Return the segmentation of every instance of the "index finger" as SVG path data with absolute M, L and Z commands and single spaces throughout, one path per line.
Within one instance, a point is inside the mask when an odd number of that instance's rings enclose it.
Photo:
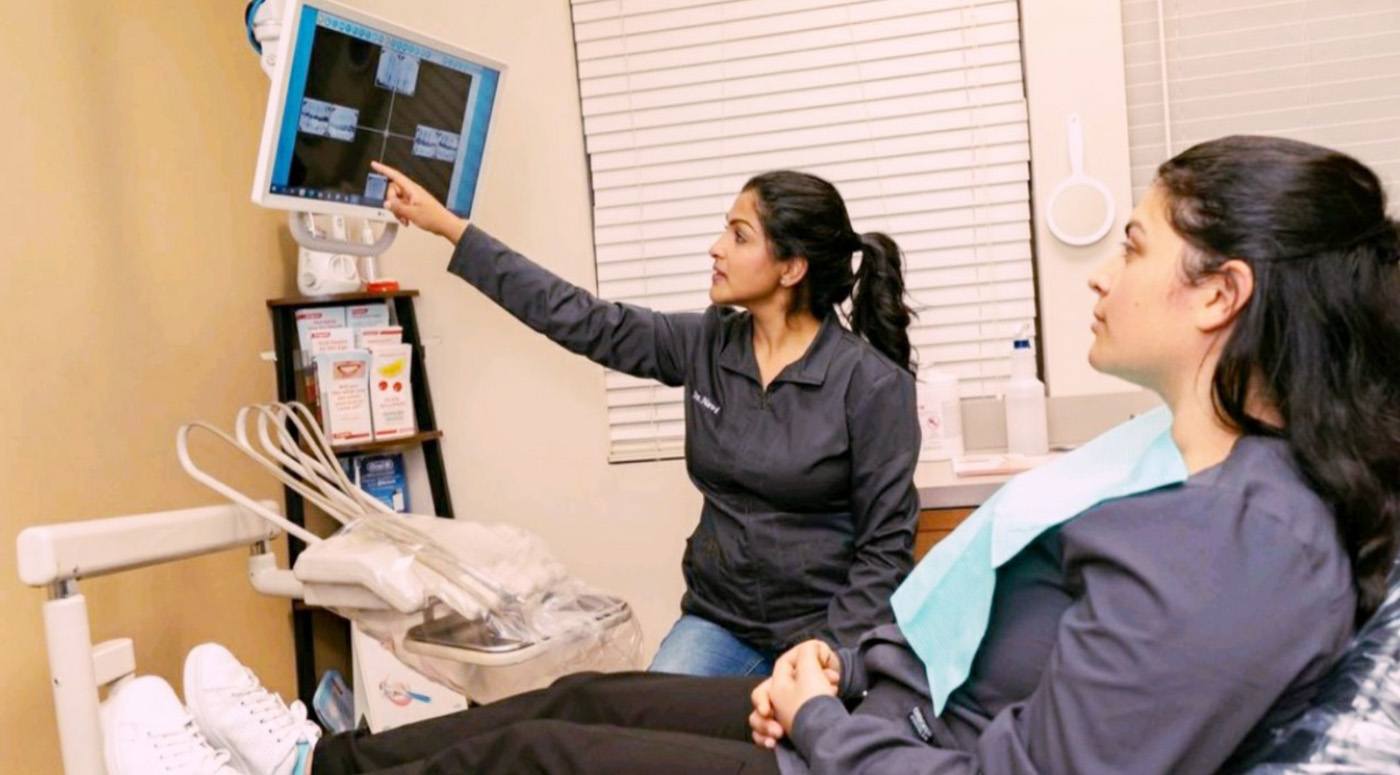
M 377 161 L 370 162 L 372 168 L 388 177 L 391 181 L 402 186 L 411 182 L 403 173 L 392 167 Z

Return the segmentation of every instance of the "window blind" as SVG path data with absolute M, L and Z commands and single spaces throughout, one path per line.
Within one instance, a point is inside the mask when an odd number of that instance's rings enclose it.
M 1123 0 L 1123 20 L 1129 136 L 1134 196 L 1139 199 L 1162 161 L 1196 143 L 1227 134 L 1265 134 L 1280 135 L 1337 148 L 1372 166 L 1393 193 L 1400 178 L 1400 4 L 1393 0 L 1283 0 Z
M 919 318 L 910 332 L 920 363 L 954 370 L 967 397 L 994 394 L 1009 373 L 1009 342 L 1018 329 L 1035 323 L 1029 196 L 1029 141 L 1016 2 L 1004 0 L 572 0 L 586 146 L 592 181 L 599 295 L 668 312 L 705 309 L 712 263 L 706 254 L 739 187 L 754 174 L 778 168 L 804 169 L 832 181 L 845 197 L 856 230 L 889 232 L 905 252 L 907 286 Z M 610 371 L 605 381 L 613 462 L 682 455 L 684 407 L 680 390 Z

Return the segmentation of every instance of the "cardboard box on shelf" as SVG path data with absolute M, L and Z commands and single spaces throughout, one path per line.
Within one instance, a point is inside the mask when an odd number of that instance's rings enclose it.
M 369 391 L 370 353 L 363 351 L 351 350 L 346 352 L 330 352 L 317 355 L 315 359 L 323 428 L 332 446 L 367 442 L 373 439 L 373 431 Z

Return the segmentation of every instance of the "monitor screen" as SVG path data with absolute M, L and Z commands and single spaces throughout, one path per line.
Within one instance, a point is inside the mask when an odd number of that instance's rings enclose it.
M 268 125 L 277 133 L 263 193 L 305 201 L 308 210 L 326 210 L 313 204 L 379 207 L 384 199 L 387 179 L 371 170 L 370 161 L 379 161 L 403 171 L 460 216 L 470 216 L 501 71 L 499 67 L 386 31 L 382 26 L 330 12 L 310 2 L 302 4 L 286 65 L 281 115 Z

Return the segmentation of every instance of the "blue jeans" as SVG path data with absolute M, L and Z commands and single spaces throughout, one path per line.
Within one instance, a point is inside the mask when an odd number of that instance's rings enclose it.
M 650 671 L 700 676 L 771 676 L 776 655 L 758 650 L 744 642 L 720 625 L 696 616 L 683 614 L 663 640 L 649 668 Z

